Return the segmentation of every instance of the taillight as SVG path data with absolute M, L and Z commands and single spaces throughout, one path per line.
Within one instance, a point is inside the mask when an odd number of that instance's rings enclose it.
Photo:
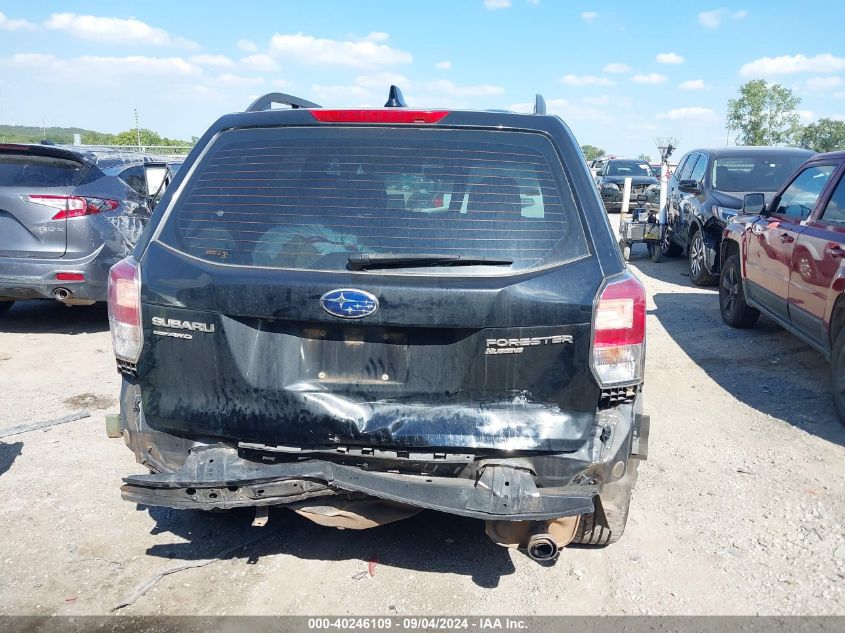
M 119 201 L 107 199 L 74 196 L 52 195 L 22 195 L 22 199 L 28 202 L 57 209 L 58 211 L 51 220 L 58 220 L 91 215 L 116 209 L 119 205 Z
M 646 307 L 645 290 L 641 283 L 629 272 L 619 278 L 606 284 L 600 291 L 595 306 L 593 326 L 592 357 L 592 365 L 594 372 L 602 387 L 619 386 L 638 382 L 643 379 L 645 355 L 645 325 Z
M 108 292 L 108 313 L 114 351 L 117 358 L 132 362 L 137 361 L 142 344 L 140 289 L 140 271 L 138 263 L 131 256 L 115 264 L 109 271 Z
M 340 110 L 318 109 L 309 110 L 316 120 L 323 122 L 361 123 L 422 124 L 429 124 L 436 123 L 443 119 L 450 112 L 428 110 L 424 111 L 412 110 L 401 108 L 384 108 L 386 109 L 358 110 Z

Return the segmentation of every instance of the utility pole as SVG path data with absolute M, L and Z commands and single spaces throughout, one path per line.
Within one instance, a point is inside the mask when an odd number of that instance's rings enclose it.
M 135 123 L 136 131 L 137 144 L 139 151 L 141 148 L 141 139 L 139 121 L 139 117 L 138 112 L 136 107 L 134 110 Z

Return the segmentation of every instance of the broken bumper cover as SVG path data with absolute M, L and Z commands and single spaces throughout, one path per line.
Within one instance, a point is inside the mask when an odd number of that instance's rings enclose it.
M 358 494 L 463 516 L 488 520 L 543 520 L 594 512 L 594 495 L 600 490 L 598 484 L 586 483 L 554 488 L 537 488 L 534 475 L 522 459 L 500 459 L 480 464 L 474 479 L 371 471 L 318 459 L 267 464 L 244 460 L 234 448 L 222 444 L 193 450 L 183 466 L 174 472 L 166 474 L 137 475 L 124 478 L 122 498 L 142 505 L 200 509 L 231 508 L 263 505 L 294 504 L 315 497 L 342 494 Z

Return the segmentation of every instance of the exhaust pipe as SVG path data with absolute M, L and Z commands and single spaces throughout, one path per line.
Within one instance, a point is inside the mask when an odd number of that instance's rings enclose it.
M 71 291 L 66 288 L 61 287 L 55 289 L 52 294 L 55 299 L 61 301 L 65 301 L 71 297 Z
M 527 544 L 527 554 L 534 560 L 540 562 L 546 562 L 556 559 L 559 553 L 559 548 L 553 537 L 548 532 L 537 532 L 532 535 Z

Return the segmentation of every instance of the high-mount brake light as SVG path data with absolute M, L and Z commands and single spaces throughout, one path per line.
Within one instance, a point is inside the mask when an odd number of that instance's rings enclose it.
M 75 196 L 53 195 L 33 195 L 21 195 L 24 201 L 56 209 L 59 211 L 50 219 L 57 220 L 93 215 L 101 212 L 115 210 L 119 205 L 119 201 L 116 200 Z
M 602 387 L 629 385 L 643 380 L 645 353 L 645 325 L 646 307 L 645 290 L 641 283 L 630 273 L 625 273 L 622 277 L 607 284 L 601 289 L 595 304 L 591 361 L 595 373 Z
M 333 123 L 376 123 L 399 124 L 430 124 L 437 123 L 449 114 L 449 111 L 433 110 L 410 110 L 403 108 L 387 108 L 383 109 L 351 110 L 311 109 L 311 115 L 320 122 Z
M 140 354 L 143 338 L 141 325 L 140 274 L 139 263 L 130 256 L 115 264 L 109 271 L 108 292 L 108 313 L 114 351 L 117 358 L 131 362 L 136 362 Z

